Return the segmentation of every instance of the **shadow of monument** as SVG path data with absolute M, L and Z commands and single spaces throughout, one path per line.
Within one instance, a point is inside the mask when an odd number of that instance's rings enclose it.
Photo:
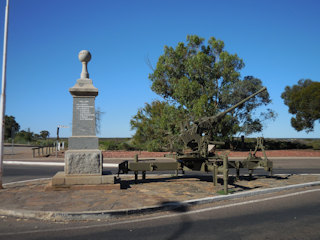
M 178 227 L 170 236 L 165 239 L 170 240 L 174 240 L 179 238 L 185 234 L 186 232 L 190 230 L 192 226 L 192 222 L 188 215 L 184 214 L 180 216 L 180 223 Z M 189 211 L 189 207 L 187 204 L 177 201 L 164 201 L 160 203 L 160 206 L 164 207 L 167 210 L 176 213 L 184 213 Z

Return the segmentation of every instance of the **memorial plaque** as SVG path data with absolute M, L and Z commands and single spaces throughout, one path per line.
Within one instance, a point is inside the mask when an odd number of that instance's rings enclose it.
M 73 122 L 72 135 L 75 136 L 95 136 L 95 108 L 94 104 L 95 100 L 94 97 L 74 97 L 73 108 Z
M 92 102 L 90 105 L 89 102 L 93 99 L 87 98 L 89 99 L 82 98 L 78 100 L 80 101 L 75 101 L 75 105 L 76 113 L 80 120 L 81 121 L 90 121 L 94 120 L 94 115 L 95 117 L 94 110 L 94 106 L 92 106 Z M 75 100 L 77 100 L 76 97 Z

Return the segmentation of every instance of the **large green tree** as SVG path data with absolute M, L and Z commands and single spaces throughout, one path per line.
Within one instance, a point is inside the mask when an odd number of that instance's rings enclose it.
M 320 82 L 316 82 L 309 79 L 300 79 L 297 85 L 290 86 L 286 86 L 284 91 L 281 96 L 284 100 L 284 102 L 289 108 L 288 112 L 296 116 L 291 118 L 291 123 L 292 127 L 299 131 L 305 130 L 307 132 L 313 131 L 315 121 L 320 120 Z
M 9 116 L 5 115 L 5 125 L 4 138 L 7 139 L 12 137 L 12 134 L 14 134 L 18 132 L 20 128 L 20 126 L 16 121 L 14 116 Z
M 159 57 L 156 67 L 149 76 L 152 83 L 151 89 L 165 100 L 163 104 L 171 107 L 172 116 L 179 116 L 178 121 L 174 120 L 172 124 L 179 122 L 188 120 L 192 124 L 193 121 L 202 117 L 211 116 L 223 111 L 262 88 L 262 84 L 261 80 L 252 76 L 248 76 L 241 78 L 240 70 L 244 67 L 244 62 L 235 54 L 231 54 L 224 50 L 224 42 L 211 37 L 206 43 L 204 39 L 195 35 L 187 36 L 186 43 L 180 42 L 175 48 L 166 46 L 164 48 L 164 54 Z M 255 110 L 260 106 L 270 104 L 269 92 L 265 91 L 225 116 L 221 121 L 212 128 L 211 137 L 226 138 L 240 132 L 247 134 L 261 131 L 263 127 L 262 122 L 266 119 L 274 117 L 273 111 L 269 109 L 258 115 Z M 146 117 L 153 120 L 153 117 L 148 116 L 146 108 L 136 114 L 131 122 L 132 128 L 137 130 L 135 136 L 139 135 L 143 128 L 148 128 L 143 124 L 136 124 Z M 154 139 L 163 139 L 165 134 L 152 133 L 145 138 L 147 142 L 152 134 Z M 156 107 L 152 104 L 147 106 L 155 109 L 149 110 L 149 112 L 156 111 Z M 165 118 L 162 113 L 160 118 Z M 149 121 L 145 121 L 146 126 Z

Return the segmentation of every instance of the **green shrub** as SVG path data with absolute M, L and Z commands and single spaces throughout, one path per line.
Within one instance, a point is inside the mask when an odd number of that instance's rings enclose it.
M 28 141 L 25 137 L 21 136 L 19 136 L 19 135 L 15 137 L 14 142 L 18 144 L 26 144 L 30 143 L 29 140 Z
M 131 151 L 136 149 L 132 146 L 132 145 L 127 142 L 123 142 L 119 144 L 119 148 L 122 150 Z
M 158 141 L 155 139 L 153 140 L 148 142 L 147 145 L 147 151 L 152 152 L 157 152 L 162 151 L 162 147 L 160 143 L 160 141 Z
M 103 150 L 119 150 L 118 143 L 112 140 L 108 140 L 106 141 L 100 142 L 100 148 Z
M 122 150 L 127 151 L 135 150 L 139 149 L 137 148 L 131 143 L 131 139 L 127 138 L 118 138 L 108 139 L 104 138 L 106 139 L 100 139 L 99 144 L 99 148 L 104 151 L 111 150 Z
M 316 140 L 318 141 L 313 141 L 312 144 L 312 148 L 315 150 L 320 150 L 320 140 Z

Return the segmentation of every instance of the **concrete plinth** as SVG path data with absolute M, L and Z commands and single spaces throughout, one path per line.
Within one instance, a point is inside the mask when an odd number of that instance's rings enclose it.
M 103 164 L 103 159 L 102 152 L 99 150 L 69 150 L 65 152 L 65 174 L 88 175 L 100 175 L 102 174 Z
M 74 185 L 93 185 L 110 184 L 114 184 L 115 182 L 115 176 L 113 175 L 82 175 L 84 174 L 79 175 L 73 174 L 75 175 L 66 174 L 63 172 L 58 172 L 52 179 L 52 186 L 55 187 L 66 187 Z

